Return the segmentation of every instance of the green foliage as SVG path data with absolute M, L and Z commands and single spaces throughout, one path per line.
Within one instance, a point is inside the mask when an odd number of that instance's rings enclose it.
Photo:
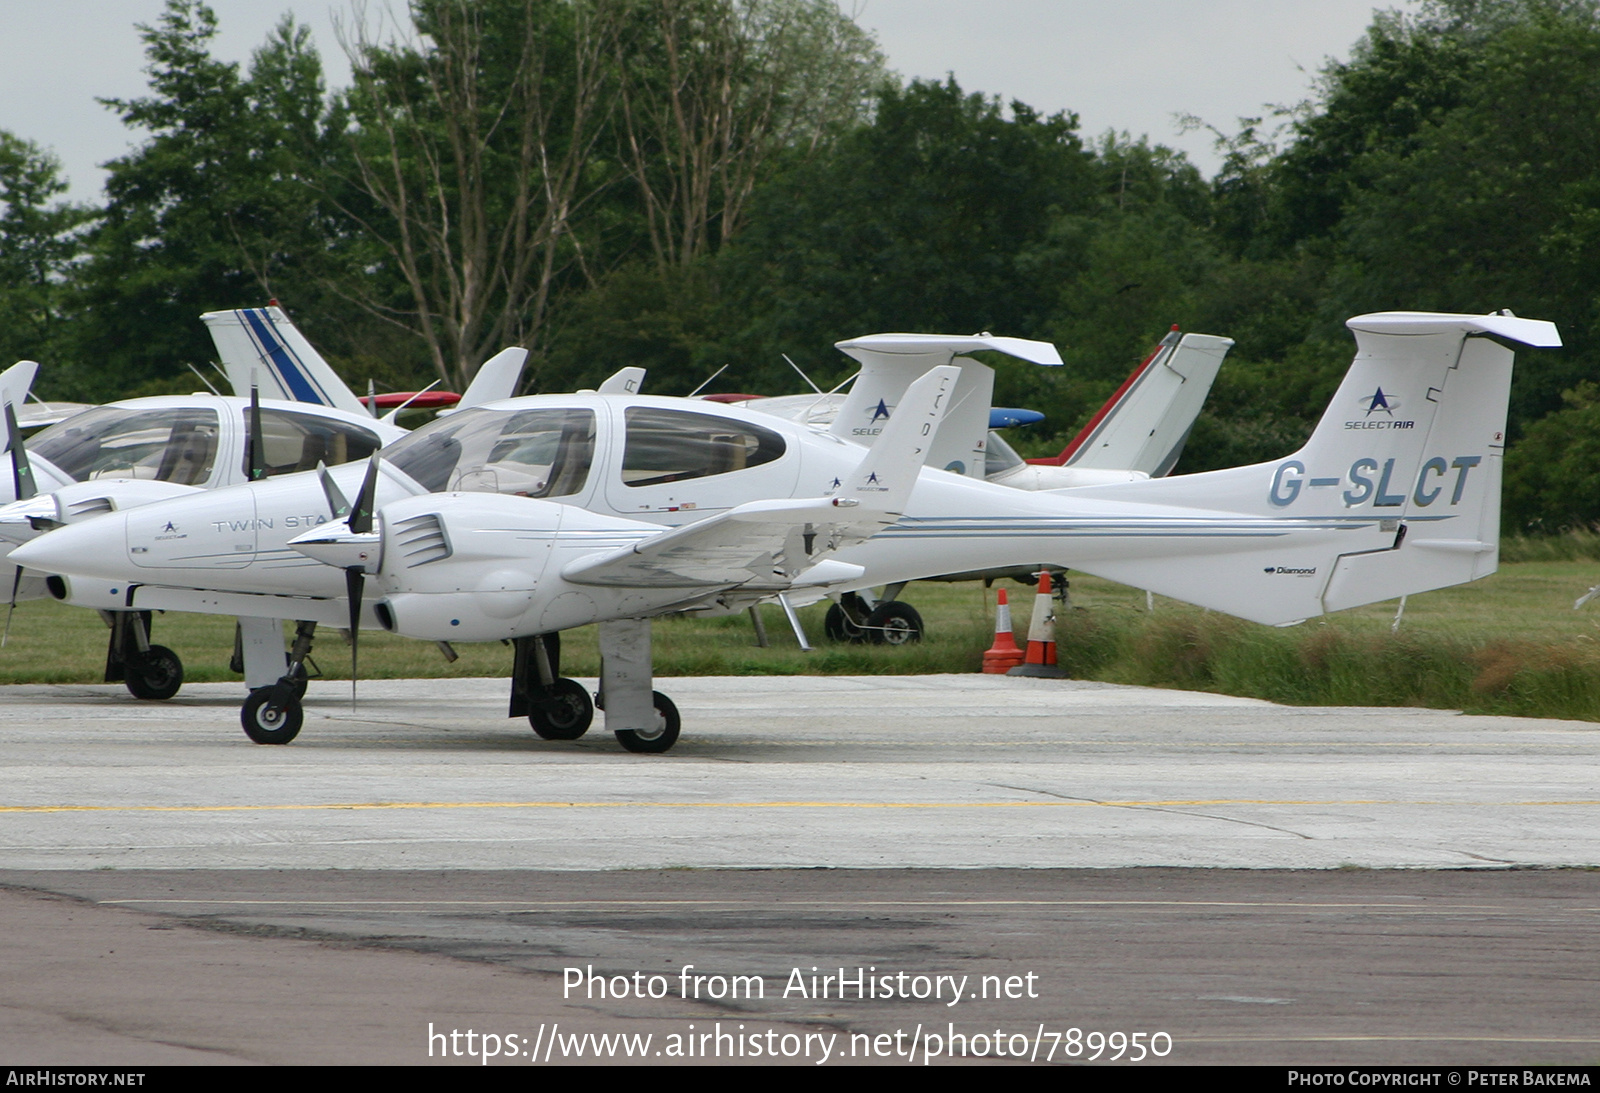
M 1600 387 L 1587 380 L 1563 395 L 1566 407 L 1537 421 L 1507 454 L 1503 501 L 1503 516 L 1505 528 L 1529 534 L 1551 534 L 1577 529 L 1591 529 L 1600 523 Z
M 953 80 L 940 84 L 919 81 L 880 93 L 872 124 L 847 135 L 829 153 L 782 172 L 753 196 L 747 228 L 719 259 L 719 272 L 741 327 L 731 335 L 747 359 L 762 359 L 775 382 L 787 371 L 777 354 L 810 355 L 841 338 L 883 330 L 1031 333 L 1039 331 L 1066 271 L 1023 262 L 1022 254 L 1043 240 L 1049 215 L 1086 208 L 1092 198 L 1090 159 L 1076 133 L 1076 119 L 1068 115 L 1042 116 L 1019 103 L 1008 114 L 995 99 L 963 93 Z
M 66 281 L 81 250 L 81 229 L 93 215 L 91 210 L 57 200 L 68 185 L 59 175 L 59 162 L 30 142 L 0 130 L 0 287 L 0 363 L 28 357 L 49 359 L 53 347 L 62 335 L 61 313 Z
M 307 182 L 337 151 L 342 118 L 324 115 L 321 66 L 305 29 L 284 21 L 255 56 L 249 74 L 211 57 L 208 47 L 217 30 L 215 16 L 200 0 L 170 0 L 156 25 L 143 26 L 152 94 L 142 99 L 105 101 L 129 126 L 151 134 L 143 145 L 108 165 L 107 205 L 88 241 L 89 255 L 80 272 L 73 304 L 76 340 L 68 367 L 78 394 L 95 398 L 183 370 L 183 362 L 205 361 L 213 351 L 196 317 L 202 311 L 261 303 L 280 290 L 289 301 L 312 297 L 329 269 L 326 211 Z

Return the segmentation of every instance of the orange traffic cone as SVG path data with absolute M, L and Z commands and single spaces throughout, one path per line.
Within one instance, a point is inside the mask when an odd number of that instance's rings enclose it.
M 1006 589 L 1001 588 L 998 592 L 994 645 L 983 655 L 983 672 L 989 674 L 1003 674 L 1023 662 L 1024 654 L 1015 642 Z
M 1032 616 L 1024 662 L 1008 671 L 1008 675 L 1054 678 L 1065 678 L 1067 674 L 1057 666 L 1056 646 L 1054 630 L 1054 606 L 1051 594 L 1050 577 L 1048 570 L 1040 572 L 1040 581 Z

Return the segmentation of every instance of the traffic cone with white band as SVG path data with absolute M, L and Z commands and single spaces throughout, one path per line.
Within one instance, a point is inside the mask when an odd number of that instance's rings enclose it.
M 1051 593 L 1050 575 L 1047 570 L 1040 573 L 1040 581 L 1032 616 L 1024 662 L 1008 671 L 1008 675 L 1054 678 L 1065 678 L 1067 674 L 1058 667 L 1054 626 L 1054 603 Z
M 982 672 L 989 674 L 1003 674 L 1022 663 L 1024 658 L 1023 650 L 1016 645 L 1006 589 L 1000 588 L 998 592 L 994 645 L 984 653 Z

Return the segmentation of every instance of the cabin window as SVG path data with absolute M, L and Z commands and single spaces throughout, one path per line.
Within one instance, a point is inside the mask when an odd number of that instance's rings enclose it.
M 267 477 L 316 469 L 319 463 L 331 466 L 363 459 L 382 446 L 378 436 L 369 430 L 338 420 L 290 411 L 262 408 L 261 413 L 264 455 Z M 248 478 L 250 467 L 248 445 L 243 462 L 244 473 Z M 249 412 L 247 408 L 244 412 L 247 437 L 249 426 Z
M 778 459 L 785 453 L 785 442 L 778 433 L 741 421 L 704 414 L 648 407 L 631 407 L 626 412 L 627 432 L 623 460 L 622 479 L 625 486 L 641 487 L 711 476 L 752 468 Z

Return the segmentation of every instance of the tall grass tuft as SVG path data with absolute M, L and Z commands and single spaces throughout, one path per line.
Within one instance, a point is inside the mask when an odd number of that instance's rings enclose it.
M 1551 536 L 1506 536 L 1501 539 L 1500 557 L 1503 563 L 1578 561 L 1600 561 L 1600 533 L 1592 529 L 1578 529 Z

